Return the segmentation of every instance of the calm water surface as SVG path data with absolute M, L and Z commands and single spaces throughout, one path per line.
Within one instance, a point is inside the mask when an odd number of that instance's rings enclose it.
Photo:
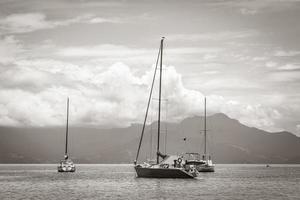
M 216 165 L 216 173 L 202 173 L 198 179 L 191 180 L 177 179 L 156 179 L 136 178 L 134 170 L 131 165 L 77 165 L 77 173 L 56 173 L 56 165 L 0 165 L 0 200 L 17 199 L 82 199 L 231 199 L 295 199 L 300 200 L 300 165 L 272 165 L 268 169 L 263 165 Z

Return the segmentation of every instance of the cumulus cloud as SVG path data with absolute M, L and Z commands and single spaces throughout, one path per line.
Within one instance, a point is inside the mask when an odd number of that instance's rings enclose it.
M 226 113 L 233 118 L 239 119 L 239 121 L 247 125 L 260 128 L 271 131 L 275 131 L 282 130 L 282 129 L 277 127 L 276 124 L 276 120 L 280 119 L 283 117 L 282 116 L 278 110 L 276 109 L 261 105 L 262 104 L 249 105 L 245 104 L 243 105 L 239 103 L 235 103 L 235 104 L 229 101 L 225 103 L 229 105 L 227 105 L 220 109 L 225 113 Z M 239 114 L 237 111 L 238 109 L 240 112 Z
M 69 96 L 71 100 L 70 111 L 70 121 L 74 125 L 110 126 L 127 126 L 133 123 L 141 123 L 144 115 L 147 98 L 149 94 L 149 88 L 153 73 L 153 68 L 140 76 L 136 75 L 129 66 L 122 63 L 116 63 L 108 68 L 103 67 L 96 67 L 90 70 L 88 66 L 79 66 L 58 61 L 48 60 L 34 60 L 30 61 L 21 61 L 17 62 L 16 66 L 7 69 L 0 77 L 1 82 L 10 84 L 3 84 L 0 90 L 0 119 L 1 125 L 6 125 L 19 126 L 23 125 L 30 126 L 38 126 L 61 125 L 65 123 L 65 100 Z M 163 108 L 168 110 L 168 121 L 177 121 L 189 116 L 197 115 L 201 115 L 203 111 L 203 102 L 204 96 L 201 92 L 185 88 L 183 83 L 181 74 L 176 71 L 175 67 L 169 66 L 164 66 L 163 75 L 163 99 L 168 99 L 168 104 L 163 104 Z M 249 105 L 226 99 L 224 97 L 216 95 L 208 95 L 208 111 L 211 113 L 223 112 L 231 117 L 239 119 L 246 124 L 262 128 L 267 128 L 274 127 L 274 120 L 281 117 L 278 111 L 259 105 Z M 157 101 L 153 100 L 151 108 L 153 113 L 157 108 Z M 157 95 L 157 84 L 154 93 L 155 98 Z

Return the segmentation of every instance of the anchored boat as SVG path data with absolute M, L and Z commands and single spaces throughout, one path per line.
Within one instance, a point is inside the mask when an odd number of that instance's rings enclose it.
M 195 164 L 196 168 L 198 172 L 214 172 L 215 170 L 215 165 L 212 163 L 211 156 L 207 154 L 207 137 L 206 120 L 206 97 L 204 100 L 204 153 L 201 160 L 200 155 L 199 153 L 188 153 L 186 154 L 188 157 L 186 161 L 186 163 Z
M 162 77 L 162 64 L 163 48 L 164 36 L 161 40 L 153 78 L 147 107 L 145 116 L 142 130 L 137 152 L 136 158 L 134 162 L 135 166 L 134 167 L 136 171 L 137 177 L 154 178 L 192 178 L 197 177 L 198 173 L 194 165 L 186 165 L 181 156 L 169 155 L 163 155 L 160 151 L 160 137 L 161 115 L 161 93 L 162 87 L 161 89 Z M 160 65 L 159 69 L 160 73 L 159 80 L 159 87 L 158 110 L 158 122 L 157 139 L 156 162 L 157 163 L 145 162 L 142 164 L 137 163 L 142 142 L 144 134 L 147 118 L 153 90 L 156 74 L 158 67 L 158 61 L 160 61 Z
M 64 159 L 60 161 L 58 168 L 58 172 L 75 172 L 76 169 L 74 164 L 72 160 L 69 158 L 68 153 L 68 128 L 69 112 L 69 97 L 67 100 L 67 116 L 66 133 L 65 150 L 65 152 Z
M 205 164 L 205 161 L 201 160 L 201 155 L 198 153 L 191 152 L 189 153 L 185 153 L 184 156 L 186 164 L 188 164 L 197 166 Z

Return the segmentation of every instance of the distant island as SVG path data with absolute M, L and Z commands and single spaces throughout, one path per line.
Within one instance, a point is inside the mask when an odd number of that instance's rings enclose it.
M 255 128 L 245 126 L 238 121 L 220 113 L 208 117 L 208 126 L 209 148 L 215 163 L 256 163 L 269 164 L 277 163 L 300 164 L 300 138 L 293 134 L 288 132 L 283 132 L 271 133 Z M 129 127 L 123 128 L 102 129 L 93 127 L 70 127 L 70 155 L 76 163 L 132 163 L 134 159 L 140 134 L 141 128 L 141 124 L 134 124 Z M 64 150 L 64 135 L 65 127 L 41 127 L 37 128 L 27 127 L 0 127 L 0 163 L 56 163 L 60 160 Z M 203 137 L 201 133 L 203 121 L 203 117 L 197 116 L 187 118 L 178 123 L 167 123 L 167 153 L 196 152 L 202 153 L 203 143 Z M 145 134 L 144 147 L 151 150 L 151 129 L 155 130 L 156 122 L 147 126 Z M 150 152 L 142 149 L 142 158 L 150 157 L 144 152 Z M 165 149 L 163 140 L 161 149 Z M 165 137 L 165 132 L 162 132 L 162 138 Z M 153 141 L 152 149 L 155 149 Z M 154 142 L 155 133 L 152 138 Z M 178 152 L 178 148 L 183 151 Z M 182 138 L 186 138 L 185 142 Z

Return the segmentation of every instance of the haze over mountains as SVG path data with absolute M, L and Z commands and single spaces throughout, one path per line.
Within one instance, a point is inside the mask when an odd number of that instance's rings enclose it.
M 247 127 L 236 120 L 230 118 L 223 114 L 217 114 L 207 117 L 209 132 L 208 130 L 209 149 L 215 163 L 300 163 L 300 138 L 291 133 L 287 132 L 270 133 L 256 128 Z M 125 128 L 104 129 L 83 127 L 70 127 L 70 157 L 77 163 L 132 163 L 135 157 L 142 124 L 135 124 Z M 56 163 L 63 158 L 65 137 L 65 127 L 35 128 L 0 127 L 0 163 Z M 202 153 L 203 145 L 203 117 L 194 116 L 196 117 L 187 118 L 179 123 L 167 123 L 162 125 L 163 129 L 161 133 L 161 151 L 165 152 L 165 143 L 168 154 L 188 152 L 197 152 Z M 157 122 L 147 126 L 142 146 L 140 159 L 141 163 L 146 157 L 153 156 L 156 148 L 156 132 Z M 164 140 L 166 132 L 163 127 L 167 127 L 167 144 Z M 187 137 L 186 143 L 182 138 Z

